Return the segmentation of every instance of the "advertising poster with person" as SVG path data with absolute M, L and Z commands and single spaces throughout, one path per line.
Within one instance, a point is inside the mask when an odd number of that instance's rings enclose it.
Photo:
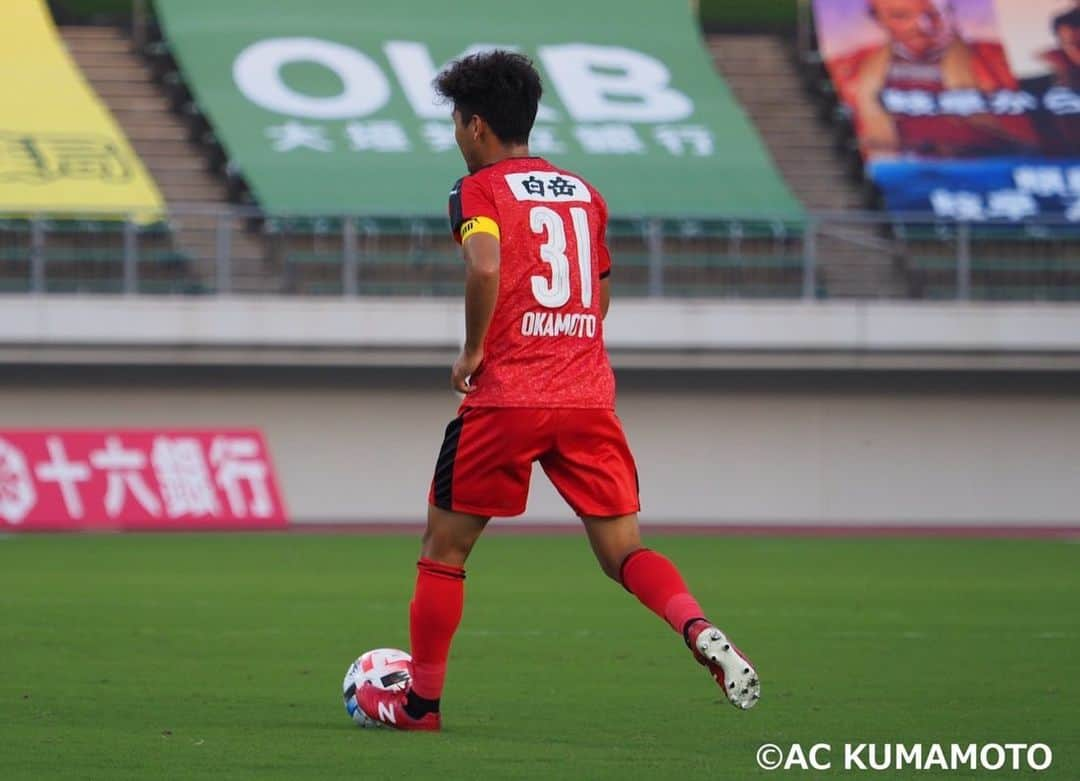
M 842 102 L 851 115 L 869 175 L 880 188 L 890 211 L 920 213 L 971 220 L 1019 220 L 1039 215 L 1061 215 L 1080 222 L 1080 5 L 1074 0 L 838 0 L 814 0 L 815 19 L 821 51 Z

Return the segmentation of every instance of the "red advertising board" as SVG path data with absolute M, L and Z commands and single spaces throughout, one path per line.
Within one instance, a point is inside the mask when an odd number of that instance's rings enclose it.
M 98 530 L 167 530 L 258 529 L 284 527 L 288 519 L 265 438 L 257 430 L 166 430 L 118 429 L 114 430 L 0 430 L 0 531 Z

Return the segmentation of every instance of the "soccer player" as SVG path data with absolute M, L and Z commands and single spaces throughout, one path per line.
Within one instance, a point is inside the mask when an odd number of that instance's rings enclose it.
M 637 516 L 639 505 L 636 467 L 614 408 L 615 382 L 603 341 L 602 321 L 608 310 L 611 260 L 605 242 L 607 207 L 599 192 L 580 177 L 529 154 L 528 141 L 542 91 L 540 77 L 526 57 L 503 50 L 468 56 L 453 64 L 436 79 L 437 91 L 452 103 L 456 140 L 470 173 L 450 190 L 450 226 L 465 255 L 466 343 L 451 372 L 451 387 L 465 395 L 458 415 L 447 427 L 430 489 L 428 515 L 410 614 L 413 679 L 408 692 L 391 692 L 365 684 L 356 697 L 369 718 L 403 730 L 440 730 L 440 704 L 451 641 L 462 617 L 466 558 L 492 516 L 519 516 L 525 509 L 532 464 L 536 460 L 582 522 L 601 568 L 677 631 L 738 709 L 755 706 L 761 690 L 755 668 L 705 616 L 673 562 L 641 544 Z

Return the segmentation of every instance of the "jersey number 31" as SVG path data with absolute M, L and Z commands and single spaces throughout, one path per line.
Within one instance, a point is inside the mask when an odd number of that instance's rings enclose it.
M 560 308 L 567 304 L 571 295 L 570 262 L 567 256 L 567 238 L 564 218 L 551 208 L 537 205 L 530 210 L 530 226 L 533 233 L 546 236 L 548 240 L 540 246 L 540 258 L 551 266 L 551 280 L 538 274 L 531 277 L 532 292 L 538 303 L 545 307 L 553 309 Z M 592 301 L 591 245 L 587 211 L 580 207 L 573 207 L 569 210 L 576 241 L 577 263 L 581 279 L 581 303 L 584 308 L 590 308 Z

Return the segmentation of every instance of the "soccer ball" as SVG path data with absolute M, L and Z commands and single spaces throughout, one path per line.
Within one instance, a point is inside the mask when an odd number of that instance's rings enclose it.
M 343 693 L 345 709 L 354 722 L 361 727 L 375 726 L 376 723 L 367 717 L 359 706 L 356 696 L 357 689 L 368 682 L 380 688 L 393 691 L 404 691 L 411 681 L 412 669 L 412 657 L 406 652 L 398 649 L 382 648 L 365 652 L 350 665 L 343 681 Z

